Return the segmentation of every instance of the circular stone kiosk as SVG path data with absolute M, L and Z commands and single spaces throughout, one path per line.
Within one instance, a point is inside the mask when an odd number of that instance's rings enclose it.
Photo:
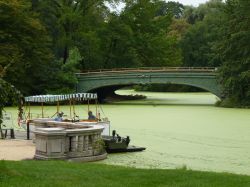
M 37 127 L 34 132 L 35 136 L 35 141 L 36 147 L 35 158 L 38 159 L 48 160 L 53 159 L 60 159 L 80 161 L 95 161 L 105 159 L 107 156 L 107 154 L 104 147 L 104 143 L 101 137 L 101 134 L 104 128 L 104 127 L 96 125 L 80 125 L 75 123 L 67 122 L 60 122 L 44 120 L 33 120 L 32 123 Z

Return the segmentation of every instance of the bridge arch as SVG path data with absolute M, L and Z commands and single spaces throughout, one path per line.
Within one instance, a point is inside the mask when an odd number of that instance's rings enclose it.
M 78 81 L 77 88 L 77 92 L 89 92 L 99 90 L 100 92 L 103 88 L 103 91 L 114 90 L 126 86 L 142 84 L 164 84 L 169 83 L 173 84 L 186 85 L 197 87 L 208 91 L 221 98 L 221 86 L 217 80 L 217 74 L 215 69 L 191 69 L 167 69 L 151 70 L 131 69 L 127 69 L 123 70 L 94 72 L 82 73 L 77 74 Z

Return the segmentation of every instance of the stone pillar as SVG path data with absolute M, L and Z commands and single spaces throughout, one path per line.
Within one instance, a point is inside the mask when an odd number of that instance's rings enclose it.
M 88 149 L 89 140 L 88 135 L 85 135 L 84 140 L 84 150 L 87 151 Z
M 66 137 L 65 140 L 65 153 L 67 154 L 70 150 L 70 137 Z
M 69 151 L 74 152 L 76 152 L 77 145 L 76 136 L 73 136 L 69 139 L 71 140 L 70 145 L 71 143 L 71 150 Z
M 64 159 L 66 158 L 65 153 L 65 141 L 66 133 L 64 128 L 37 128 L 35 132 L 34 130 L 36 141 L 36 147 L 35 158 L 38 159 L 46 159 L 44 160 L 53 159 Z
M 78 145 L 77 150 L 78 152 L 82 152 L 83 150 L 83 145 L 84 137 L 82 136 L 78 136 Z
M 92 150 L 93 144 L 93 136 L 91 135 L 89 135 L 89 141 L 88 146 L 88 150 Z

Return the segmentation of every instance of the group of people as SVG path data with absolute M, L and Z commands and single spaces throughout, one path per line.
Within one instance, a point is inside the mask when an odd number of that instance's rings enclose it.
M 88 120 L 97 120 L 96 116 L 92 114 L 94 113 L 92 111 L 88 111 Z M 63 121 L 63 115 L 64 113 L 63 112 L 59 112 L 57 115 L 57 117 L 53 120 L 58 121 Z

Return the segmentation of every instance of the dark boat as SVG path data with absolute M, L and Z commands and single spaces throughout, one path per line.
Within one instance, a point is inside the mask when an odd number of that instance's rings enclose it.
M 145 147 L 140 147 L 129 145 L 130 141 L 130 137 L 128 136 L 125 138 L 118 135 L 114 129 L 112 132 L 112 136 L 102 136 L 103 139 L 105 144 L 106 150 L 109 153 L 127 152 L 133 152 L 142 151 L 146 149 Z

